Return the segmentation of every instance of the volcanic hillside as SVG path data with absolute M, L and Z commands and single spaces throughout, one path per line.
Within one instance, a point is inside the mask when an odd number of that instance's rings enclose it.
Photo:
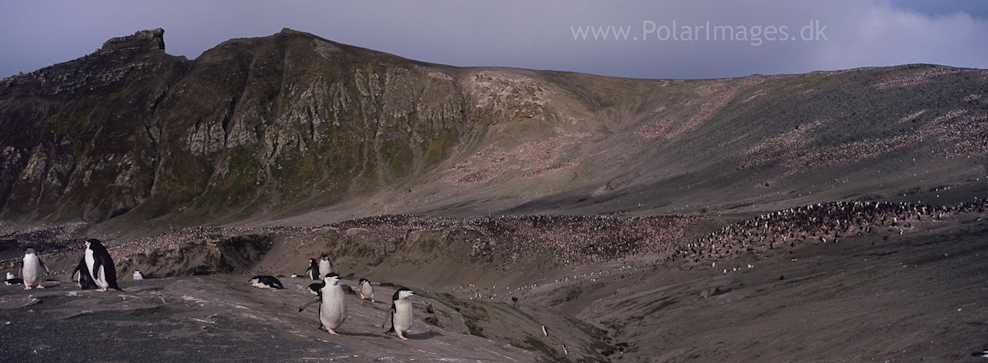
M 144 236 L 179 225 L 258 223 L 312 225 L 374 215 L 407 213 L 462 217 L 510 214 L 632 214 L 641 215 L 754 212 L 828 201 L 884 198 L 973 185 L 986 176 L 988 145 L 988 71 L 923 65 L 711 80 L 636 80 L 557 72 L 491 68 L 459 68 L 423 63 L 337 43 L 289 29 L 268 37 L 229 40 L 191 60 L 165 54 L 162 29 L 112 39 L 91 55 L 0 81 L 0 215 L 6 223 L 77 222 L 145 229 Z
M 87 360 L 384 361 L 398 360 L 603 362 L 698 361 L 962 361 L 988 346 L 988 290 L 985 286 L 988 246 L 988 71 L 921 65 L 706 80 L 638 80 L 549 71 L 496 68 L 460 68 L 413 61 L 287 29 L 268 37 L 229 40 L 191 60 L 166 54 L 161 28 L 110 40 L 90 55 L 0 81 L 0 269 L 17 274 L 24 247 L 33 246 L 52 269 L 44 291 L 11 286 L 0 289 L 0 356 L 29 361 Z M 308 259 L 329 254 L 348 287 L 367 277 L 380 289 L 376 303 L 347 296 L 352 310 L 338 337 L 319 329 L 316 312 L 295 310 L 312 296 L 302 275 Z M 105 240 L 125 291 L 105 293 L 78 289 L 71 276 L 82 255 L 82 238 Z M 383 333 L 379 326 L 397 286 L 413 287 L 416 318 L 409 343 Z M 257 290 L 245 282 L 258 274 L 279 276 L 287 290 Z M 98 352 L 69 342 L 94 341 L 128 349 Z M 130 280 L 132 270 L 144 271 L 147 280 Z

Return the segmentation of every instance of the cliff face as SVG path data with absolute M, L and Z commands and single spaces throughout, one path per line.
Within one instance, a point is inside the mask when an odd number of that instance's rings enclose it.
M 422 63 L 338 43 L 287 29 L 270 37 L 229 40 L 191 60 L 166 54 L 161 29 L 109 40 L 91 55 L 0 81 L 0 220 L 100 222 L 110 220 L 195 224 L 290 213 L 346 202 L 375 201 L 352 215 L 412 212 L 454 215 L 496 213 L 625 213 L 645 205 L 651 213 L 699 212 L 700 207 L 727 211 L 760 203 L 798 204 L 816 201 L 803 194 L 830 200 L 860 197 L 870 192 L 883 197 L 972 181 L 984 173 L 988 151 L 988 74 L 984 71 L 922 65 L 791 75 L 691 81 L 618 79 L 567 73 L 505 69 L 466 69 Z M 941 180 L 918 174 L 935 169 Z
M 108 40 L 100 50 L 82 58 L 4 80 L 0 87 L 0 166 L 2 218 L 105 220 L 136 209 L 146 218 L 173 212 L 176 206 L 187 206 L 194 214 L 227 214 L 250 206 L 276 209 L 283 203 L 313 204 L 336 200 L 349 190 L 372 191 L 388 180 L 418 172 L 445 158 L 446 151 L 466 129 L 465 99 L 454 79 L 438 69 L 343 45 L 288 30 L 268 38 L 227 41 L 193 61 L 165 54 L 161 29 Z
M 420 172 L 446 157 L 447 150 L 467 130 L 466 100 L 455 79 L 441 69 L 335 43 L 289 30 L 267 38 L 227 41 L 192 61 L 164 54 L 163 30 L 157 29 L 107 41 L 100 50 L 82 58 L 4 80 L 0 87 L 1 202 L 3 218 L 106 220 L 131 211 L 145 218 L 162 216 L 182 208 L 191 215 L 227 215 L 245 209 L 278 209 L 285 205 L 304 206 L 337 200 L 349 191 L 371 192 L 389 180 Z
M 132 36 L 111 39 L 93 54 L 26 74 L 5 79 L 0 85 L 0 166 L 0 202 L 3 218 L 62 219 L 82 218 L 91 221 L 104 220 L 128 211 L 150 197 L 150 188 L 162 149 L 156 144 L 154 119 L 159 111 L 158 103 L 167 92 L 170 86 L 186 73 L 189 61 L 164 54 L 163 30 L 140 31 Z

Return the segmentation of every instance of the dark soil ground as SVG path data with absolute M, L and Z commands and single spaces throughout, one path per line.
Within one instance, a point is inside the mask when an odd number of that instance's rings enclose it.
M 670 260 L 659 255 L 622 257 L 598 263 L 543 269 L 535 259 L 527 265 L 470 264 L 468 259 L 441 245 L 417 259 L 405 252 L 405 265 L 389 258 L 376 265 L 360 266 L 341 257 L 338 267 L 350 287 L 363 275 L 375 280 L 377 304 L 348 295 L 349 317 L 337 337 L 320 330 L 315 304 L 299 314 L 298 307 L 312 296 L 305 288 L 311 281 L 290 275 L 304 270 L 304 257 L 326 247 L 312 242 L 315 229 L 274 238 L 273 246 L 257 261 L 228 273 L 155 278 L 135 282 L 121 271 L 123 292 L 81 291 L 66 275 L 80 250 L 44 256 L 55 272 L 46 289 L 25 291 L 21 286 L 0 286 L 0 356 L 20 362 L 335 361 L 360 362 L 389 361 L 505 362 L 518 361 L 702 362 L 721 361 L 788 362 L 804 361 L 859 362 L 978 361 L 970 353 L 988 346 L 988 224 L 983 213 L 958 214 L 904 234 L 880 233 L 848 236 L 836 244 L 808 244 L 798 249 L 770 251 L 708 261 Z M 406 343 L 381 328 L 396 283 L 415 288 L 416 320 Z M 246 282 L 254 273 L 280 274 L 286 290 L 255 289 Z M 121 266 L 137 260 L 119 258 Z M 110 252 L 124 254 L 124 246 Z

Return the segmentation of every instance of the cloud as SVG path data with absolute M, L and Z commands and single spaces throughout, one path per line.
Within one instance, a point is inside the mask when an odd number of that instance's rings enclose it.
M 953 0 L 949 1 L 937 0 L 893 0 L 891 4 L 897 8 L 909 11 L 917 12 L 926 16 L 933 17 L 937 17 L 962 13 L 977 18 L 988 19 L 988 2 L 981 0 Z
M 833 27 L 834 41 L 821 44 L 812 54 L 816 62 L 814 66 L 823 69 L 837 69 L 866 66 L 880 66 L 910 63 L 931 63 L 963 67 L 988 68 L 988 39 L 983 35 L 988 33 L 988 20 L 974 18 L 963 11 L 941 16 L 929 16 L 906 9 L 895 8 L 886 4 L 849 4 L 841 22 Z

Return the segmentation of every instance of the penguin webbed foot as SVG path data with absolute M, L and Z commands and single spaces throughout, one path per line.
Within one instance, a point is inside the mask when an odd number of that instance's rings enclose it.
M 336 332 L 332 329 L 327 327 L 326 329 L 330 334 L 334 335 L 338 335 L 340 334 Z

